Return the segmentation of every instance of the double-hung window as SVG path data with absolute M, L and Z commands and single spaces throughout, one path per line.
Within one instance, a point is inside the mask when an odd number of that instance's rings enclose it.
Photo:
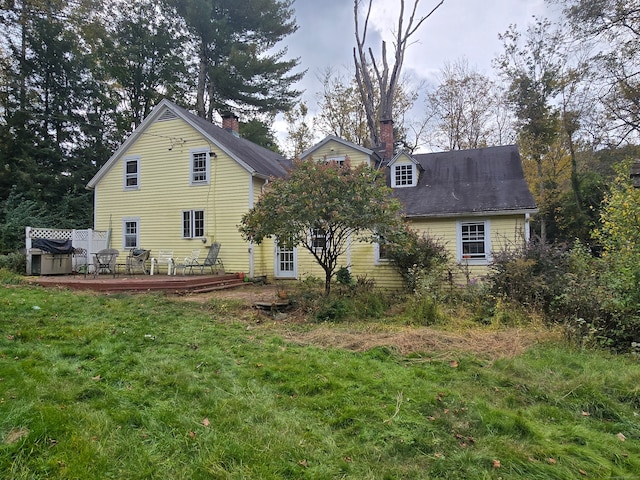
M 193 150 L 191 153 L 191 161 L 190 184 L 193 185 L 209 184 L 210 172 L 210 159 L 209 150 Z
M 190 210 L 182 212 L 182 238 L 203 238 L 205 235 L 204 210 Z
M 475 221 L 473 222 L 459 222 L 458 232 L 459 236 L 459 260 L 471 263 L 487 263 L 489 259 L 490 249 L 489 223 L 486 221 Z
M 140 222 L 139 218 L 123 218 L 123 249 L 134 249 L 139 247 L 140 241 L 139 243 Z
M 385 264 L 389 262 L 389 245 L 383 237 L 379 237 L 377 242 L 374 244 L 375 252 L 375 264 Z
M 124 190 L 135 190 L 139 189 L 140 185 L 140 157 L 133 157 L 131 158 L 126 158 L 124 161 Z
M 393 180 L 393 187 L 403 187 L 414 186 L 416 178 L 415 171 L 415 164 L 393 164 L 394 171 Z
M 327 232 L 322 228 L 318 227 L 311 230 L 311 245 L 313 249 L 325 249 L 327 245 Z

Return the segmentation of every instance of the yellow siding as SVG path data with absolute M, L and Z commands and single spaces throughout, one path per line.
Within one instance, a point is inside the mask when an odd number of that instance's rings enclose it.
M 237 229 L 242 214 L 249 209 L 251 186 L 256 187 L 249 172 L 200 135 L 181 119 L 153 123 L 120 158 L 101 180 L 96 188 L 95 225 L 97 229 L 112 228 L 111 247 L 123 250 L 122 222 L 125 217 L 136 217 L 140 219 L 140 248 L 152 249 L 152 254 L 160 250 L 173 250 L 175 258 L 179 260 L 190 254 L 192 250 L 201 250 L 200 258 L 205 259 L 207 248 L 214 240 L 222 244 L 220 255 L 227 271 L 249 271 L 249 252 L 247 244 L 243 242 Z M 210 181 L 208 185 L 190 186 L 190 151 L 198 148 L 210 149 L 217 155 L 211 157 Z M 205 210 L 205 226 L 206 244 L 200 239 L 182 239 L 182 210 Z M 140 190 L 127 191 L 123 189 L 124 159 L 136 155 L 140 157 Z
M 312 157 L 316 161 L 337 156 L 347 155 L 353 168 L 363 163 L 365 163 L 371 166 L 371 161 L 369 156 L 364 153 L 349 147 L 342 143 L 331 140 L 321 147 L 313 152 Z M 306 160 L 304 157 L 302 160 Z

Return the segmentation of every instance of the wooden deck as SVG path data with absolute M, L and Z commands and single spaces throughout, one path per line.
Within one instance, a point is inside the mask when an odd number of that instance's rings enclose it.
M 103 292 L 133 292 L 160 291 L 172 293 L 201 293 L 231 288 L 239 287 L 246 284 L 238 274 L 169 276 L 165 275 L 117 275 L 114 279 L 113 275 L 100 275 L 95 278 L 91 275 L 76 274 L 78 275 L 68 275 L 29 277 L 30 282 L 46 287 L 57 287 L 78 290 L 89 290 Z

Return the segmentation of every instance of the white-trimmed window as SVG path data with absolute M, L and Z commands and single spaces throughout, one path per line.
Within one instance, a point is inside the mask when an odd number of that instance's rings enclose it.
M 190 184 L 193 185 L 201 185 L 209 183 L 210 173 L 210 155 L 208 149 L 202 150 L 191 150 L 191 161 Z
M 388 256 L 388 244 L 381 237 L 374 245 L 375 257 L 375 264 L 387 264 L 391 261 Z
M 139 189 L 140 185 L 140 157 L 132 157 L 124 159 L 124 190 L 135 190 Z
M 416 169 L 414 164 L 410 163 L 411 164 L 393 164 L 393 187 L 408 187 L 416 185 Z
M 123 249 L 127 250 L 134 249 L 139 247 L 140 219 L 138 218 L 123 218 Z
M 470 221 L 468 222 L 458 222 L 458 260 L 464 262 L 480 264 L 487 264 L 490 258 L 490 242 L 489 221 Z
M 182 230 L 183 232 L 182 237 L 187 239 L 192 238 L 203 238 L 205 235 L 204 210 L 188 210 L 182 212 Z
M 313 228 L 311 231 L 311 245 L 313 249 L 325 249 L 327 245 L 327 233 L 324 229 L 320 228 Z
M 348 156 L 344 155 L 331 155 L 333 156 L 328 156 L 326 159 L 327 163 L 334 162 L 336 162 L 339 166 L 343 166 Z

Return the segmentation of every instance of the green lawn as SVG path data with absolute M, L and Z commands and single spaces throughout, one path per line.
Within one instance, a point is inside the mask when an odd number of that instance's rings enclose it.
M 399 356 L 393 348 L 378 348 L 362 353 L 297 345 L 285 342 L 277 325 L 257 326 L 236 301 L 187 302 L 158 295 L 95 295 L 22 286 L 1 286 L 0 291 L 0 479 L 307 479 L 500 478 L 509 479 L 640 478 L 640 366 L 635 358 L 592 351 L 576 351 L 559 344 L 542 344 L 515 358 L 491 361 L 463 355 L 455 365 L 447 361 L 425 361 L 423 355 Z

